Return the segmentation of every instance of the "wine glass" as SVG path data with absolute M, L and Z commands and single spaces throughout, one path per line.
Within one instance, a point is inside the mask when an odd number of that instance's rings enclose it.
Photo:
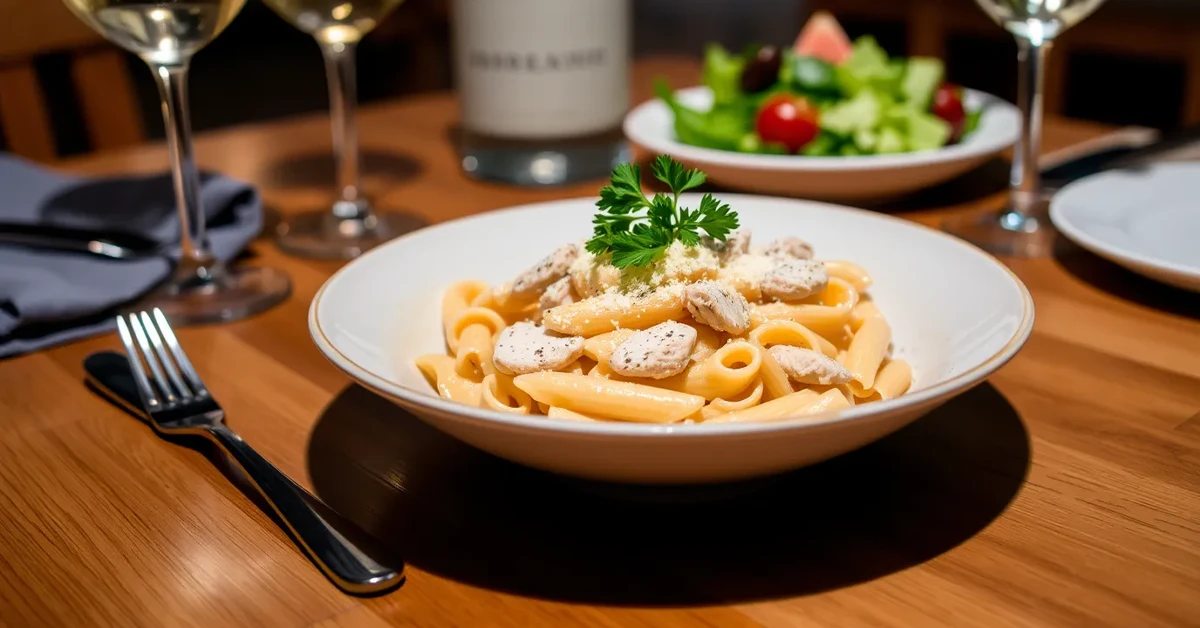
M 304 257 L 319 258 L 350 259 L 380 243 L 403 233 L 412 220 L 401 214 L 374 211 L 359 189 L 360 156 L 356 122 L 355 53 L 356 43 L 404 0 L 264 0 L 266 4 L 293 26 L 315 37 L 324 57 L 330 96 L 337 183 L 337 197 L 330 209 L 281 217 L 276 234 L 277 244 L 287 252 Z
M 995 254 L 1031 257 L 1050 254 L 1054 243 L 1055 231 L 1048 217 L 1048 199 L 1042 194 L 1038 161 L 1042 129 L 1043 76 L 1046 57 L 1056 37 L 1095 11 L 1105 0 L 975 0 L 992 19 L 1015 36 L 1018 46 L 1018 103 L 1022 113 L 1021 135 L 1015 148 L 1010 179 L 1010 196 L 1008 206 L 999 212 L 947 221 L 943 226 L 945 230 Z
M 239 319 L 267 309 L 289 296 L 291 283 L 285 272 L 269 267 L 228 267 L 216 259 L 208 246 L 198 173 L 193 150 L 187 100 L 187 72 L 192 56 L 218 35 L 239 12 L 246 0 L 65 0 L 65 4 L 83 21 L 111 41 L 137 55 L 150 66 L 160 92 L 177 209 L 181 225 L 181 256 L 171 278 L 138 303 L 139 309 L 161 308 L 173 323 L 192 324 Z

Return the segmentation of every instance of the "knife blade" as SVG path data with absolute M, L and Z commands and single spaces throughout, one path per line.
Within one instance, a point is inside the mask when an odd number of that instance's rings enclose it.
M 1142 167 L 1156 161 L 1178 157 L 1182 155 L 1200 153 L 1200 126 L 1193 126 L 1165 133 L 1143 127 L 1131 127 L 1046 155 L 1041 161 L 1041 181 L 1043 189 L 1050 191 L 1056 190 L 1071 182 L 1108 170 Z
M 37 249 L 48 249 L 94 255 L 117 260 L 130 260 L 165 255 L 165 247 L 157 241 L 134 233 L 114 231 L 103 231 L 57 226 L 0 222 L 0 243 Z

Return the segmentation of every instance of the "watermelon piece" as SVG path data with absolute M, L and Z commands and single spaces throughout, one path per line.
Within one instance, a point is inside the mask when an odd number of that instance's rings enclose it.
M 821 10 L 813 14 L 802 29 L 793 45 L 795 55 L 815 57 L 834 65 L 842 64 L 852 53 L 852 43 L 834 16 L 827 11 Z

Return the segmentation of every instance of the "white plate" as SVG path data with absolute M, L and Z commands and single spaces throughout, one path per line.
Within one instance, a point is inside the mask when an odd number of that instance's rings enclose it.
M 939 149 L 898 154 L 837 157 L 750 154 L 692 146 L 679 141 L 674 133 L 673 115 L 668 106 L 657 98 L 638 106 L 626 116 L 623 129 L 630 141 L 653 154 L 668 154 L 689 166 L 703 169 L 712 181 L 729 188 L 751 192 L 828 200 L 851 201 L 876 200 L 903 195 L 944 182 L 977 167 L 1015 143 L 1019 133 L 1020 121 L 1018 108 L 996 97 L 968 89 L 964 100 L 968 108 L 985 107 L 978 128 L 961 143 Z M 693 87 L 676 92 L 683 104 L 703 110 L 711 108 L 712 96 L 708 87 Z
M 440 319 L 440 296 L 453 281 L 478 278 L 496 284 L 510 279 L 557 246 L 589 236 L 595 198 L 560 200 L 482 214 L 426 228 L 384 244 L 344 266 L 316 293 L 308 314 L 313 341 L 332 362 L 355 379 L 390 398 L 436 428 L 492 454 L 524 465 L 578 477 L 633 483 L 692 483 L 725 481 L 762 476 L 811 464 L 866 445 L 901 427 L 982 380 L 1014 356 L 1032 331 L 1033 303 L 1023 284 L 996 259 L 957 239 L 907 221 L 870 212 L 808 201 L 725 194 L 720 197 L 740 213 L 742 224 L 764 239 L 795 233 L 814 243 L 819 258 L 855 260 L 872 273 L 875 283 L 870 292 L 893 327 L 895 353 L 913 364 L 915 388 L 897 399 L 858 406 L 836 413 L 771 424 L 715 424 L 659 425 L 612 422 L 571 422 L 467 407 L 440 399 L 412 363 L 419 354 L 445 351 Z M 697 203 L 697 195 L 685 194 L 682 203 Z
M 1050 212 L 1051 220 L 1061 233 L 1084 248 L 1144 276 L 1181 288 L 1200 292 L 1200 163 L 1163 163 L 1138 171 L 1113 171 L 1090 176 L 1063 187 L 1052 200 Z

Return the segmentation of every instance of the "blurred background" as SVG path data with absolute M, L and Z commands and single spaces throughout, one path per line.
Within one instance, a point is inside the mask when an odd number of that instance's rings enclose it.
M 163 137 L 157 92 L 141 61 L 99 38 L 55 0 L 0 0 L 0 148 L 44 160 Z M 931 54 L 946 58 L 948 79 L 1014 100 L 1016 54 L 1012 37 L 992 24 L 971 0 L 634 0 L 634 56 L 662 54 L 699 56 L 704 43 L 713 39 L 733 48 L 752 42 L 789 44 L 810 12 L 822 8 L 834 12 L 851 37 L 870 32 L 891 54 Z M 1094 15 L 1062 37 L 1056 45 L 1047 77 L 1046 114 L 1167 129 L 1200 122 L 1200 2 L 1193 0 L 1111 0 Z M 252 0 L 229 28 L 194 60 L 191 81 L 193 126 L 198 131 L 328 109 L 328 97 L 321 57 L 313 38 L 286 23 L 265 6 Z M 407 0 L 359 45 L 359 96 L 364 105 L 376 100 L 453 87 L 450 44 L 452 0 Z

